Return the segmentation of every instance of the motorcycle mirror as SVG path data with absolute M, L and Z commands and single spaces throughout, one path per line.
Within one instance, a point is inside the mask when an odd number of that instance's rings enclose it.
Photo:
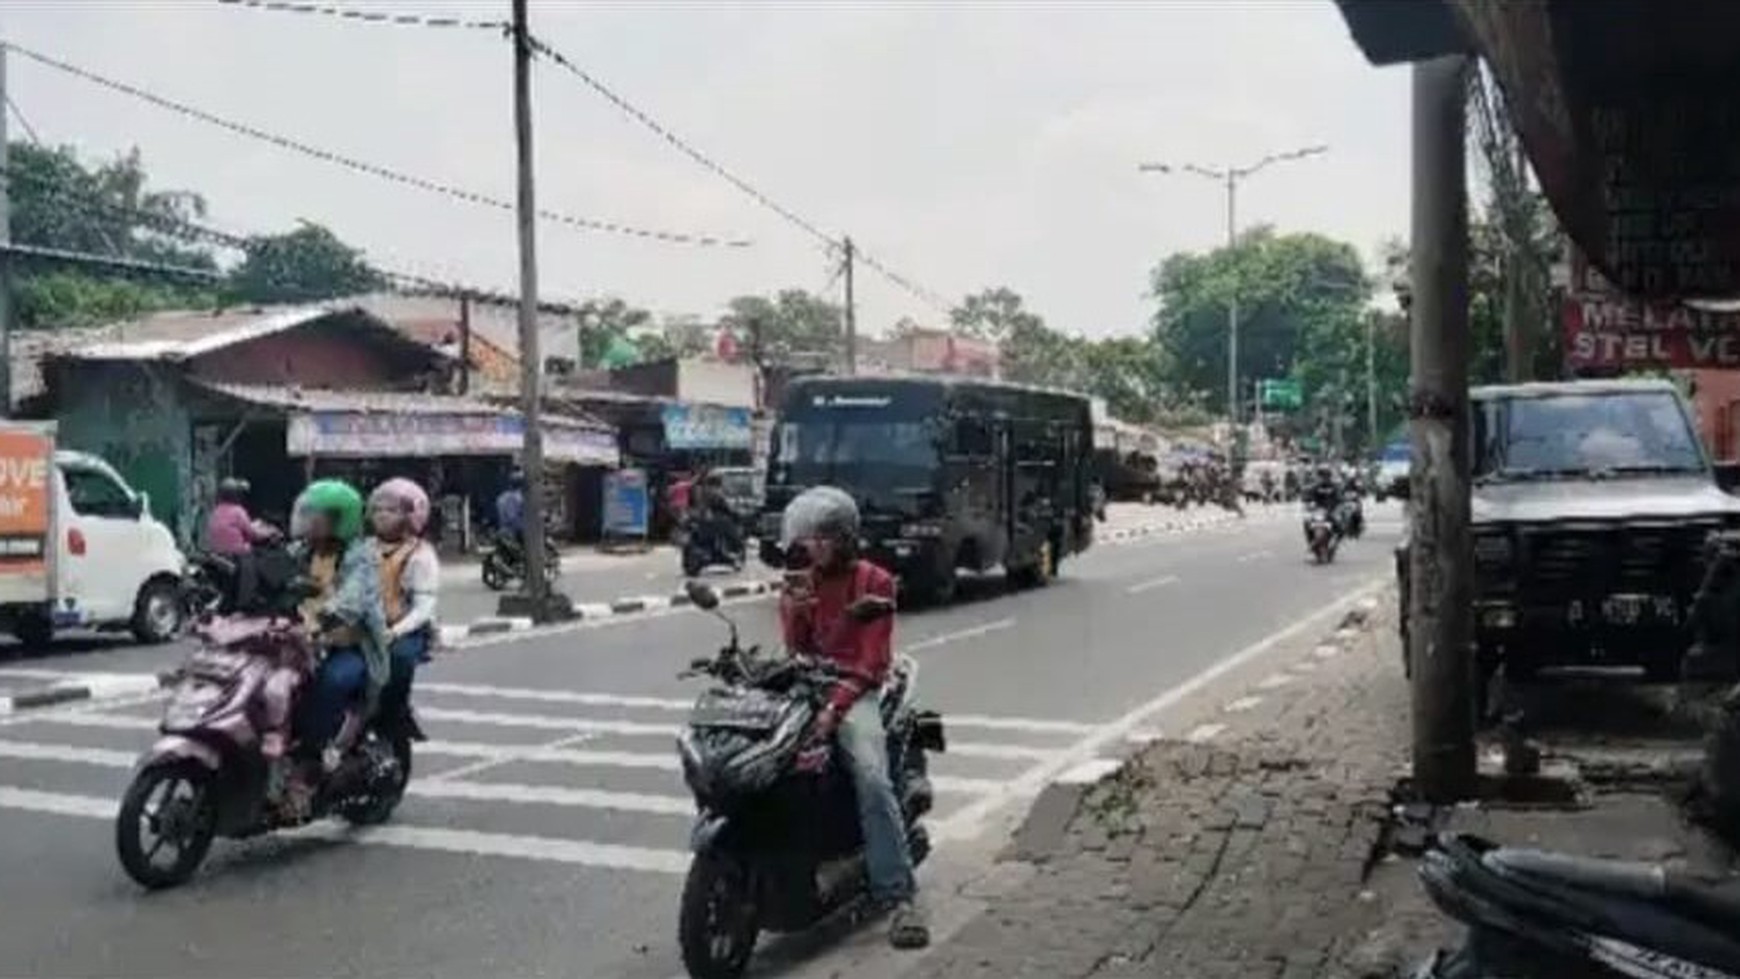
M 863 623 L 877 620 L 892 615 L 895 610 L 895 603 L 886 597 L 873 595 L 865 595 L 856 600 L 847 610 L 853 620 Z
M 685 584 L 685 593 L 695 606 L 706 611 L 716 610 L 720 604 L 720 597 L 713 587 L 705 583 L 694 581 L 690 581 Z

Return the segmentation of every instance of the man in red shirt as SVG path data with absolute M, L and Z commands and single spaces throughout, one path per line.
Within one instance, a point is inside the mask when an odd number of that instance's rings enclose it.
M 887 737 L 881 719 L 878 692 L 892 664 L 892 615 L 861 617 L 852 614 L 855 604 L 880 600 L 893 605 L 895 581 L 887 571 L 857 556 L 860 517 L 851 496 L 831 486 L 804 491 L 787 506 L 782 519 L 782 541 L 787 557 L 787 582 L 779 604 L 785 644 L 793 653 L 827 659 L 837 667 L 841 676 L 815 720 L 814 738 L 823 743 L 834 734 L 852 775 L 865 845 L 866 868 L 873 900 L 892 911 L 889 941 L 898 948 L 919 948 L 929 943 L 928 924 L 915 902 L 915 883 L 902 817 L 888 771 Z

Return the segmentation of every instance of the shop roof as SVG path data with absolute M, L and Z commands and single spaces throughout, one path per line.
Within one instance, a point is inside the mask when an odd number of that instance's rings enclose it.
M 365 414 L 460 414 L 497 416 L 516 415 L 520 412 L 476 398 L 415 392 L 388 392 L 344 391 L 277 386 L 251 385 L 206 381 L 193 381 L 195 386 L 234 400 L 290 412 L 345 412 Z M 548 413 L 543 416 L 544 423 L 556 427 L 590 428 L 609 432 L 613 427 L 596 418 L 567 412 L 562 414 Z

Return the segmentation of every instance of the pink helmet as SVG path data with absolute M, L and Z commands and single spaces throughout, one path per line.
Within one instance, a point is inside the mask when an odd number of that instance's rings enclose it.
M 396 477 L 383 482 L 370 493 L 369 502 L 371 507 L 379 503 L 390 502 L 405 510 L 409 519 L 411 532 L 420 535 L 427 524 L 430 512 L 430 503 L 427 493 L 416 483 L 406 478 Z

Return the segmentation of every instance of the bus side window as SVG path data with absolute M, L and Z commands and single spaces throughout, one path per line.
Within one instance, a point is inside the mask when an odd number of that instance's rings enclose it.
M 983 457 L 991 455 L 993 451 L 993 442 L 990 430 L 982 420 L 977 418 L 966 417 L 957 419 L 954 428 L 954 452 L 959 455 L 971 457 Z

